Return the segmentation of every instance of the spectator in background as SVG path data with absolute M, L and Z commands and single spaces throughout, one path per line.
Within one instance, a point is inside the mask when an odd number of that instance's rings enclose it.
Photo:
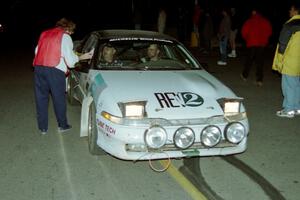
M 231 49 L 231 53 L 228 54 L 228 57 L 234 58 L 237 57 L 236 50 L 236 38 L 238 31 L 238 27 L 236 15 L 236 11 L 235 8 L 231 8 L 231 29 L 230 33 L 229 42 Z
M 204 13 L 203 26 L 202 34 L 204 51 L 202 52 L 205 53 L 209 53 L 211 50 L 211 41 L 213 37 L 214 33 L 213 22 L 212 18 L 208 10 L 207 9 Z
M 157 23 L 157 28 L 159 33 L 163 33 L 165 32 L 166 24 L 167 15 L 165 9 L 161 7 L 159 10 L 158 18 Z
M 177 17 L 178 15 L 177 30 L 178 38 L 180 42 L 185 42 L 186 38 L 187 26 L 188 22 L 187 21 L 187 11 L 183 6 L 179 6 L 178 9 Z
M 265 48 L 269 41 L 269 39 L 272 34 L 272 27 L 270 21 L 266 18 L 261 15 L 256 8 L 252 10 L 250 18 L 246 20 L 242 27 L 241 32 L 242 36 L 246 42 L 247 51 L 246 58 L 243 71 L 242 70 L 241 78 L 245 81 L 247 80 L 251 67 L 255 63 L 256 65 L 256 85 L 261 87 L 263 84 L 263 72 L 264 58 Z
M 199 3 L 198 5 L 198 1 L 195 1 L 195 3 L 193 15 L 192 21 L 193 23 L 193 32 L 195 33 L 197 40 L 197 46 L 199 46 L 200 40 L 199 29 L 199 25 L 201 13 L 201 9 Z
M 217 63 L 218 65 L 225 66 L 227 65 L 227 47 L 229 36 L 230 38 L 231 20 L 229 15 L 229 11 L 227 9 L 223 9 L 222 12 L 221 11 L 223 17 L 221 21 L 219 26 L 219 30 L 217 34 L 219 41 L 219 45 L 221 58 Z
M 292 118 L 296 115 L 300 115 L 300 61 L 299 57 L 300 47 L 300 4 L 294 4 L 290 9 L 289 13 L 291 18 L 284 24 L 279 36 L 279 40 L 275 54 L 272 68 L 282 74 L 281 84 L 283 96 L 282 110 L 276 112 L 276 116 L 283 117 Z
M 142 28 L 142 14 L 139 8 L 135 8 L 134 13 L 133 19 L 134 25 L 135 30 L 141 30 Z

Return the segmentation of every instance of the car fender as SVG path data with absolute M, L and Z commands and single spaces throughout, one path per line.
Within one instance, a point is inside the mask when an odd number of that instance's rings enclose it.
M 88 96 L 84 97 L 84 98 L 82 102 L 81 112 L 81 116 L 80 133 L 80 137 L 83 137 L 88 136 L 88 121 L 90 105 L 93 101 L 93 100 L 92 96 Z

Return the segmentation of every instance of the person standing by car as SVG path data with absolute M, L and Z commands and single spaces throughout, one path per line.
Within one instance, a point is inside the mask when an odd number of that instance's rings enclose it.
M 76 62 L 85 59 L 89 59 L 93 56 L 93 51 L 77 56 L 73 51 L 73 42 L 70 35 L 73 33 L 76 26 L 75 23 L 65 18 L 63 18 L 56 22 L 55 27 L 42 32 L 39 38 L 38 44 L 35 50 L 35 56 L 33 61 L 34 71 L 34 83 L 36 107 L 38 127 L 41 133 L 42 134 L 46 134 L 48 130 L 48 109 L 49 93 L 51 94 L 55 113 L 58 125 L 58 132 L 65 132 L 72 128 L 68 123 L 66 113 L 66 99 L 65 95 L 66 87 L 66 75 L 68 68 L 73 68 Z
M 282 110 L 277 111 L 276 116 L 283 117 L 292 118 L 296 115 L 300 115 L 300 64 L 299 59 L 300 45 L 300 4 L 295 4 L 291 6 L 289 13 L 291 18 L 284 24 L 279 36 L 279 40 L 275 54 L 273 62 L 272 69 L 282 74 L 281 83 L 282 90 L 283 96 Z
M 270 21 L 259 13 L 257 8 L 253 8 L 251 14 L 250 18 L 246 20 L 242 27 L 241 32 L 242 36 L 246 42 L 247 51 L 246 58 L 243 70 L 241 75 L 240 75 L 243 80 L 246 81 L 249 75 L 250 70 L 253 63 L 256 63 L 256 85 L 260 87 L 263 85 L 263 74 L 264 56 L 265 48 L 269 41 L 269 39 L 272 34 L 272 27 Z

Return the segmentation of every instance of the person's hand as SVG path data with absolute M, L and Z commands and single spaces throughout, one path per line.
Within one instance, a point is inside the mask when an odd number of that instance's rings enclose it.
M 93 57 L 94 51 L 94 47 L 92 50 L 79 56 L 79 60 L 84 60 L 91 59 Z

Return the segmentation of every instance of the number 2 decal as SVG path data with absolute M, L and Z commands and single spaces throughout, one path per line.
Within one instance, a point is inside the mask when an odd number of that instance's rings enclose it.
M 197 94 L 189 92 L 180 92 L 182 93 L 178 93 L 177 95 L 181 95 L 182 98 L 184 102 L 185 106 L 189 106 L 194 107 L 199 106 L 203 104 L 203 98 Z

